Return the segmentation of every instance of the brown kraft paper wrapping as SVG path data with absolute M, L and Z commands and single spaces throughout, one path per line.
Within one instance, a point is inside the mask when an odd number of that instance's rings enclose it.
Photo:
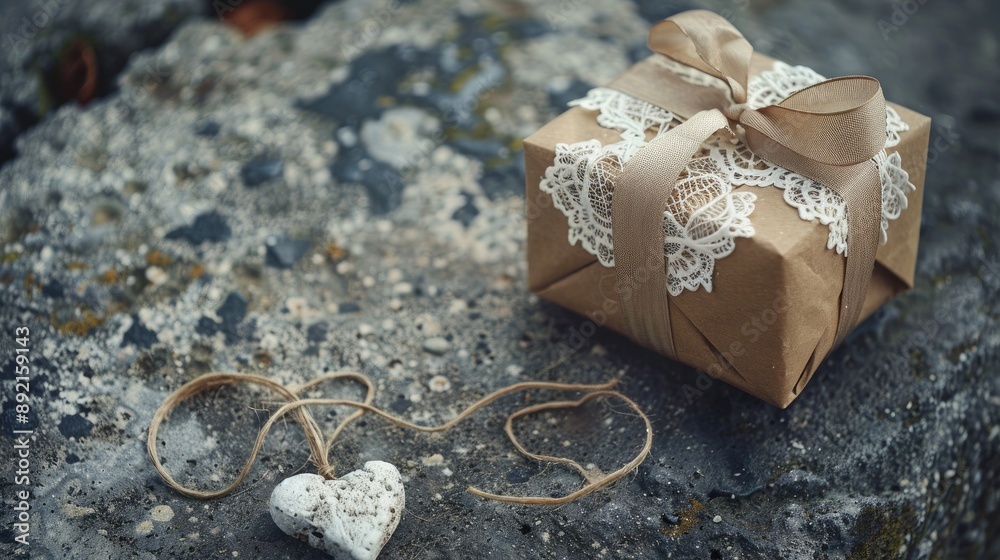
M 786 203 L 779 188 L 732 185 L 736 189 L 750 189 L 757 197 L 750 219 L 757 233 L 752 238 L 736 238 L 733 254 L 716 261 L 712 292 L 687 290 L 670 300 L 674 340 L 679 360 L 781 408 L 787 407 L 798 395 L 834 345 L 846 259 L 827 247 L 828 227 L 800 219 L 797 210 Z M 531 291 L 596 323 L 628 336 L 618 302 L 614 269 L 605 267 L 578 245 L 569 246 L 567 219 L 538 184 L 553 161 L 556 144 L 598 139 L 604 145 L 621 139 L 617 132 L 597 125 L 595 112 L 574 106 L 525 140 L 528 286 Z M 909 128 L 889 153 L 897 151 L 916 191 L 907 195 L 908 207 L 889 226 L 887 244 L 878 248 L 875 268 L 859 321 L 865 318 L 890 299 L 913 286 L 918 243 L 930 118 L 889 102 Z M 663 99 L 661 107 L 679 112 L 670 102 L 675 98 L 682 106 L 693 95 L 716 95 L 713 90 L 670 78 L 669 87 L 649 96 Z M 654 71 L 662 79 L 671 72 L 648 62 L 637 63 L 616 80 L 640 81 Z M 751 75 L 770 68 L 774 60 L 754 52 Z

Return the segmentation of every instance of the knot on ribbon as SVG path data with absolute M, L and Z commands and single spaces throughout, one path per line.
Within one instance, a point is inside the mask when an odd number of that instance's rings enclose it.
M 731 121 L 740 122 L 740 118 L 743 113 L 748 107 L 748 103 L 732 103 L 721 109 L 724 116 Z

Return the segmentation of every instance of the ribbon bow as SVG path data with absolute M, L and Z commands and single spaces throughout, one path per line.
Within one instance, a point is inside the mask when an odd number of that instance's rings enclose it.
M 712 95 L 700 96 L 694 106 L 715 103 L 691 115 L 687 121 L 652 140 L 627 163 L 616 178 L 612 207 L 612 232 L 617 283 L 625 324 L 638 341 L 676 358 L 671 328 L 664 252 L 663 211 L 674 188 L 664 189 L 663 184 L 674 185 L 689 161 L 707 139 L 723 128 L 732 134 L 736 124 L 745 130 L 745 143 L 756 156 L 829 187 L 845 199 L 849 221 L 846 270 L 835 343 L 839 344 L 858 320 L 874 266 L 882 208 L 880 175 L 873 159 L 884 147 L 886 138 L 885 100 L 878 80 L 865 76 L 837 77 L 798 91 L 778 104 L 756 109 L 747 107 L 747 83 L 753 47 L 726 19 L 710 11 L 696 10 L 676 14 L 651 28 L 647 45 L 654 51 L 726 82 L 732 97 L 723 101 Z M 664 92 L 650 93 L 655 86 L 650 80 L 620 79 L 610 86 L 646 101 Z

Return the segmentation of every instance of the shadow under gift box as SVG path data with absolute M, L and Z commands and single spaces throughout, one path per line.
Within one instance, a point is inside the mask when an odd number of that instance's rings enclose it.
M 711 294 L 702 288 L 670 297 L 671 322 L 679 360 L 781 408 L 787 407 L 800 393 L 834 345 L 846 258 L 827 247 L 829 227 L 799 218 L 798 211 L 784 201 L 780 188 L 733 185 L 734 190 L 754 193 L 757 198 L 750 220 L 756 232 L 751 238 L 736 238 L 734 252 L 716 261 Z M 574 106 L 525 139 L 528 282 L 529 290 L 594 322 L 628 336 L 615 287 L 615 273 L 578 245 L 568 245 L 568 220 L 539 186 L 547 168 L 553 164 L 556 144 L 597 139 L 604 145 L 622 140 L 617 131 L 598 126 L 595 112 Z M 916 190 L 907 196 L 908 206 L 897 219 L 889 223 L 887 245 L 880 245 L 859 322 L 865 319 L 884 303 L 913 286 L 930 126 L 930 118 L 890 102 L 910 129 L 900 133 L 900 142 L 886 152 L 900 152 L 903 166 Z M 753 76 L 771 68 L 775 60 L 754 52 L 750 70 Z M 640 63 L 627 70 L 624 75 L 637 71 Z M 679 88 L 698 87 L 678 83 Z

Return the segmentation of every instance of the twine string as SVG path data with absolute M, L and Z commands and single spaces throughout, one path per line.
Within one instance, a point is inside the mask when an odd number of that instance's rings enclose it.
M 254 374 L 212 373 L 204 374 L 185 384 L 167 396 L 152 418 L 147 437 L 147 450 L 156 471 L 171 488 L 189 497 L 200 499 L 218 498 L 233 492 L 248 476 L 271 428 L 288 413 L 302 427 L 317 473 L 327 479 L 335 479 L 334 470 L 328 459 L 334 442 L 350 423 L 366 413 L 372 413 L 397 426 L 424 433 L 442 432 L 450 429 L 478 410 L 501 398 L 519 392 L 533 390 L 547 390 L 585 393 L 579 400 L 551 401 L 524 407 L 507 416 L 504 431 L 511 442 L 520 453 L 532 459 L 563 464 L 577 471 L 584 477 L 585 483 L 580 489 L 561 497 L 515 496 L 490 493 L 469 485 L 467 491 L 479 497 L 510 503 L 540 505 L 560 505 L 575 500 L 612 483 L 633 470 L 648 456 L 652 443 L 652 427 L 649 418 L 634 401 L 613 389 L 617 379 L 601 384 L 582 384 L 547 382 L 520 382 L 494 391 L 466 408 L 452 419 L 438 426 L 421 426 L 391 415 L 372 405 L 375 388 L 369 377 L 355 372 L 328 373 L 298 387 L 289 388 L 271 379 Z M 248 456 L 234 481 L 220 490 L 204 491 L 188 487 L 176 481 L 163 466 L 156 445 L 159 429 L 179 403 L 211 389 L 243 383 L 256 385 L 278 394 L 287 402 L 275 411 L 259 430 Z M 516 437 L 513 427 L 514 421 L 525 416 L 556 409 L 577 408 L 598 397 L 618 399 L 628 405 L 645 424 L 645 439 L 641 450 L 623 466 L 608 474 L 597 476 L 572 459 L 533 453 L 526 449 Z M 300 398 L 301 394 L 324 382 L 339 379 L 348 379 L 362 384 L 366 389 L 364 401 L 326 398 Z M 337 405 L 352 407 L 354 411 L 339 423 L 328 438 L 324 438 L 322 430 L 308 410 L 310 406 L 333 406 Z

